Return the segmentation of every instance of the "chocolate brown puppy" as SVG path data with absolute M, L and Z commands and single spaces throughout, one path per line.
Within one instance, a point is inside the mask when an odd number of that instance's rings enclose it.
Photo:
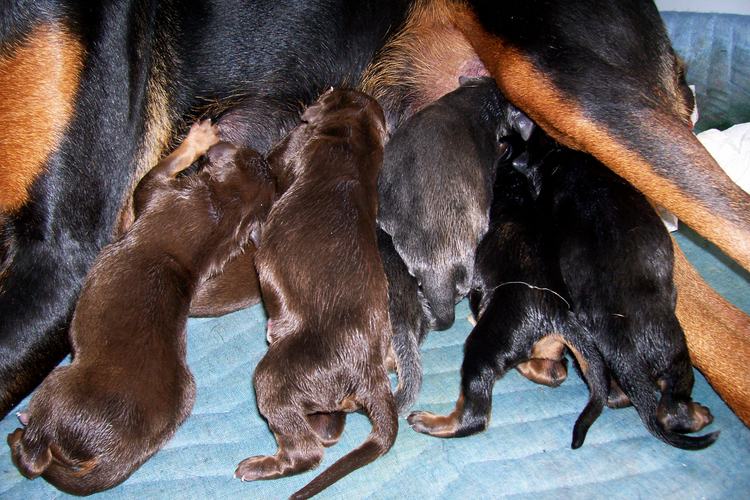
M 279 447 L 275 455 L 249 457 L 240 463 L 234 475 L 244 481 L 275 478 L 310 470 L 319 464 L 330 435 L 319 430 L 334 428 L 333 437 L 341 431 L 328 424 L 339 419 L 342 411 L 364 410 L 374 426 L 366 442 L 343 457 L 293 496 L 299 498 L 312 496 L 345 475 L 377 458 L 391 448 L 397 433 L 397 414 L 384 363 L 392 341 L 386 281 L 376 239 L 377 183 L 386 132 L 383 113 L 376 101 L 363 93 L 349 90 L 330 90 L 302 114 L 303 124 L 294 129 L 268 156 L 281 194 L 268 216 L 255 260 L 268 317 L 269 350 L 255 369 L 254 382 L 258 407 L 276 438 Z
M 530 141 L 526 170 L 534 185 L 540 186 L 538 201 L 541 210 L 548 214 L 553 243 L 559 254 L 560 270 L 571 297 L 572 306 L 578 320 L 590 330 L 613 378 L 613 389 L 620 387 L 633 404 L 649 432 L 670 445 L 686 449 L 706 448 L 718 438 L 718 431 L 697 438 L 679 434 L 698 431 L 713 420 L 708 408 L 692 401 L 693 371 L 683 330 L 675 314 L 676 294 L 673 281 L 674 253 L 667 230 L 645 197 L 628 183 L 588 155 L 560 147 L 541 134 Z M 611 403 L 624 402 L 621 394 L 610 394 Z
M 461 437 L 485 430 L 490 420 L 493 385 L 510 369 L 533 358 L 539 344 L 564 344 L 574 353 L 591 393 L 589 402 L 577 420 L 574 428 L 572 447 L 577 448 L 582 445 L 589 427 L 601 413 L 607 396 L 607 382 L 604 363 L 589 331 L 577 322 L 570 308 L 570 298 L 560 273 L 556 253 L 547 240 L 543 222 L 544 214 L 538 211 L 527 179 L 507 161 L 498 166 L 489 229 L 476 251 L 476 267 L 469 304 L 478 322 L 466 340 L 461 371 L 461 392 L 454 411 L 444 417 L 427 412 L 413 412 L 408 419 L 414 430 L 438 437 Z
M 195 125 L 179 148 L 144 176 L 135 193 L 136 221 L 123 237 L 103 250 L 87 279 L 73 317 L 70 333 L 74 356 L 72 364 L 53 370 L 34 395 L 21 420 L 26 426 L 8 435 L 14 463 L 27 478 L 41 476 L 65 492 L 82 495 L 97 492 L 121 483 L 170 438 L 192 409 L 195 393 L 194 380 L 185 362 L 185 329 L 191 298 L 199 279 L 220 268 L 245 243 L 269 208 L 275 191 L 264 159 L 252 150 L 238 150 L 222 142 L 208 150 L 208 165 L 198 174 L 175 177 L 219 139 L 209 121 Z

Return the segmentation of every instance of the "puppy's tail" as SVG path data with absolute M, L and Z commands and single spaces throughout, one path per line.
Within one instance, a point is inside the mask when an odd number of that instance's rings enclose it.
M 398 379 L 398 386 L 394 394 L 398 414 L 402 415 L 408 411 L 416 400 L 421 388 L 423 375 L 419 343 L 419 339 L 424 335 L 423 331 L 418 335 L 403 325 L 394 325 L 393 346 L 395 354 Z M 424 325 L 420 325 L 420 329 L 425 330 Z
M 395 403 L 389 387 L 387 378 L 384 373 L 383 380 L 377 383 L 377 387 L 369 387 L 370 393 L 359 397 L 365 411 L 373 425 L 372 431 L 364 443 L 338 460 L 304 487 L 292 495 L 291 499 L 304 499 L 312 497 L 351 472 L 373 461 L 388 451 L 395 441 L 398 430 L 398 418 Z
M 589 388 L 590 395 L 588 403 L 575 422 L 571 447 L 576 449 L 582 446 L 590 426 L 594 423 L 601 414 L 607 400 L 609 384 L 606 375 L 606 367 L 602 356 L 592 340 L 592 336 L 589 330 L 582 323 L 577 320 L 573 314 L 568 312 L 565 323 L 558 329 L 565 334 L 566 344 L 576 359 L 579 372 Z
M 688 436 L 665 429 L 657 419 L 657 411 L 658 403 L 656 391 L 647 389 L 653 385 L 638 369 L 626 370 L 627 373 L 617 374 L 619 383 L 632 402 L 645 426 L 653 435 L 671 446 L 687 450 L 699 450 L 707 447 L 714 443 L 719 436 L 720 430 L 701 436 Z
M 579 342 L 576 346 L 578 353 L 573 353 L 578 357 L 579 353 L 584 359 L 585 365 L 578 361 L 579 369 L 583 372 L 584 378 L 588 386 L 590 394 L 588 403 L 575 422 L 571 447 L 575 449 L 580 448 L 583 444 L 589 428 L 597 419 L 601 415 L 607 399 L 609 385 L 606 376 L 606 368 L 602 357 L 599 351 L 593 344 L 586 342 Z M 582 330 L 584 325 L 573 322 Z

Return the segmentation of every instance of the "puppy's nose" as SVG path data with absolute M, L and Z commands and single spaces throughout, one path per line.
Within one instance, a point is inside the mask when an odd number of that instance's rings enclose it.
M 440 330 L 444 330 L 450 328 L 453 324 L 455 320 L 455 312 L 453 306 L 440 312 L 433 310 L 434 316 L 434 329 L 439 331 Z

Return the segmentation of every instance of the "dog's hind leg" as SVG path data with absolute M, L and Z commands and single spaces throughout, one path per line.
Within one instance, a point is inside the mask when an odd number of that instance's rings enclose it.
M 527 358 L 532 346 L 525 342 L 514 342 L 514 336 L 524 337 L 524 333 L 514 332 L 525 320 L 523 312 L 519 313 L 517 304 L 509 297 L 501 297 L 497 291 L 467 339 L 464 348 L 464 358 L 461 370 L 461 392 L 454 409 L 450 414 L 443 416 L 424 411 L 413 412 L 408 417 L 408 421 L 415 431 L 442 438 L 467 436 L 485 430 L 489 424 L 491 414 L 492 390 L 496 380 L 502 377 L 506 371 L 520 361 Z
M 750 331 L 750 317 L 731 304 L 708 285 L 687 259 L 674 240 L 675 266 L 674 279 L 677 290 L 677 302 L 676 313 L 684 332 L 692 363 L 703 373 L 714 388 L 746 425 L 750 426 L 750 377 L 746 377 L 747 369 L 747 361 L 750 357 L 750 343 L 747 336 Z
M 420 344 L 427 332 L 427 322 L 418 299 L 418 286 L 415 278 L 409 274 L 408 269 L 394 247 L 390 235 L 378 228 L 377 233 L 379 249 L 388 283 L 389 313 L 393 333 L 392 342 L 398 379 L 398 386 L 394 395 L 399 414 L 406 412 L 416 400 L 422 384 L 422 369 Z
M 687 224 L 709 239 L 746 269 L 750 271 L 750 197 L 734 184 L 694 136 L 690 128 L 690 103 L 686 102 L 680 64 L 673 52 L 659 14 L 651 0 L 643 0 L 634 5 L 586 0 L 573 0 L 540 8 L 537 2 L 516 0 L 509 2 L 472 1 L 473 9 L 456 8 L 455 20 L 507 97 L 554 138 L 569 147 L 592 154 L 650 198 L 669 209 Z M 534 36 L 528 33 L 528 26 L 533 26 Z
M 324 455 L 323 443 L 310 425 L 302 409 L 290 406 L 284 406 L 275 408 L 261 408 L 261 412 L 268 422 L 269 427 L 274 434 L 279 448 L 274 455 L 250 457 L 240 462 L 235 472 L 235 476 L 243 481 L 249 481 L 278 478 L 310 470 L 318 466 Z M 261 406 L 259 397 L 259 407 Z
M 332 446 L 338 442 L 344 429 L 346 421 L 346 412 L 321 413 L 307 414 L 307 420 L 311 427 L 320 439 L 323 446 L 328 447 Z
M 563 343 L 553 340 L 553 337 L 547 336 L 542 339 L 534 345 L 531 355 L 531 359 L 516 366 L 517 371 L 528 379 L 534 382 L 551 387 L 558 387 L 567 377 L 567 368 L 564 356 L 565 345 Z

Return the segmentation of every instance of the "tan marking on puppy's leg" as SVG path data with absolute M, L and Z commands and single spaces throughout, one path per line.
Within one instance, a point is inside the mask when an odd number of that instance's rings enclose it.
M 563 360 L 563 356 L 565 345 L 552 336 L 545 336 L 533 345 L 529 361 L 518 364 L 516 368 L 524 377 L 536 383 L 552 387 L 558 387 L 567 377 L 567 368 Z
M 558 387 L 567 377 L 567 369 L 565 365 L 562 361 L 542 358 L 533 358 L 516 366 L 517 371 L 523 376 L 533 382 L 551 387 Z
M 705 375 L 709 382 L 745 424 L 750 426 L 750 379 L 747 375 L 747 364 L 750 357 L 750 318 L 739 309 L 731 304 L 710 287 L 690 263 L 673 239 L 673 245 L 675 252 L 675 268 L 674 279 L 677 290 L 677 316 L 683 328 L 693 364 Z
M 628 396 L 624 392 L 617 382 L 613 379 L 610 379 L 610 386 L 606 403 L 608 407 L 614 409 L 618 409 L 626 407 L 632 404 Z
M 31 185 L 43 170 L 50 154 L 58 148 L 66 128 L 74 112 L 75 99 L 83 65 L 84 49 L 81 42 L 59 25 L 39 25 L 15 47 L 6 54 L 0 55 L 0 142 L 0 211 L 14 211 L 26 203 Z
M 413 412 L 408 418 L 409 423 L 415 431 L 437 437 L 452 437 L 456 434 L 459 422 L 464 410 L 464 396 L 461 392 L 454 409 L 449 415 L 439 415 L 425 411 Z

